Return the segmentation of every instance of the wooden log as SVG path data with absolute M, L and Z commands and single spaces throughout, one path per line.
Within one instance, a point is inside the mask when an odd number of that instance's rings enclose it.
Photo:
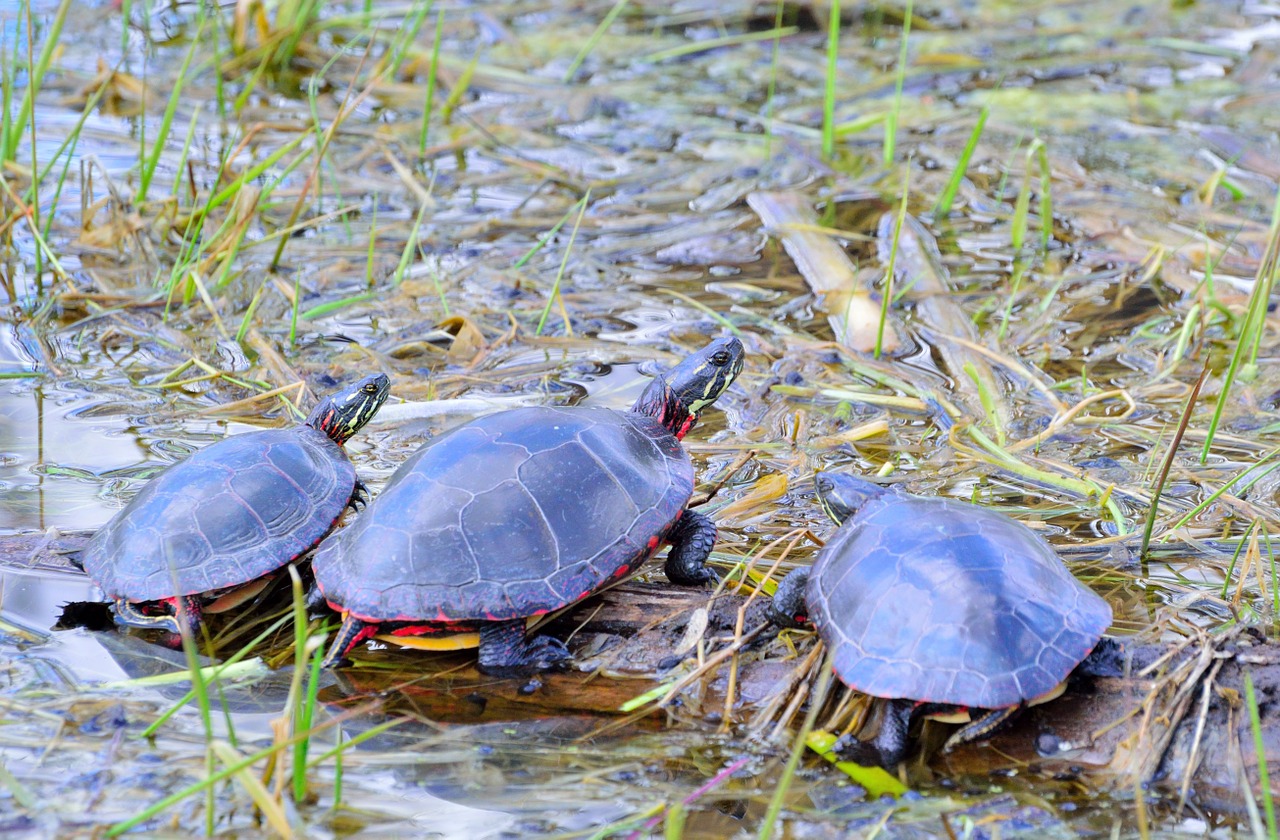
M 338 672 L 321 698 L 342 706 L 364 701 L 371 692 L 383 697 L 387 712 L 406 712 L 442 723 L 471 724 L 550 717 L 594 717 L 604 728 L 622 722 L 624 706 L 647 694 L 656 699 L 663 687 L 684 686 L 661 710 L 689 721 L 719 725 L 727 708 L 731 723 L 744 724 L 759 710 L 798 689 L 796 657 L 787 656 L 766 620 L 764 599 L 654 583 L 628 582 L 580 603 L 554 619 L 547 629 L 569 639 L 577 669 L 533 678 L 497 679 L 477 673 L 472 652 L 371 651 L 358 654 L 358 667 Z M 1245 672 L 1251 674 L 1258 702 L 1265 759 L 1271 766 L 1273 797 L 1280 798 L 1280 644 L 1239 627 L 1226 632 L 1158 644 L 1127 644 L 1128 674 L 1074 684 L 1062 698 L 1028 710 L 1012 726 L 988 740 L 930 756 L 930 768 L 945 775 L 1034 774 L 1078 779 L 1093 788 L 1132 791 L 1137 784 L 1187 798 L 1201 806 L 1241 813 L 1247 797 L 1261 795 L 1257 761 L 1243 686 Z M 84 544 L 85 534 L 0 535 L 0 567 L 41 575 L 80 575 L 66 552 Z M 653 703 L 639 707 L 629 725 L 659 726 L 665 720 Z M 931 723 L 921 742 L 935 745 L 953 730 Z M 802 652 L 813 640 L 799 639 Z M 699 672 L 699 662 L 716 664 Z

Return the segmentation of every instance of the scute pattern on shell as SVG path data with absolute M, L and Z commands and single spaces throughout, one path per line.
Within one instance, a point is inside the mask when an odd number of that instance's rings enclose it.
M 310 549 L 330 531 L 350 501 L 356 482 L 355 470 L 342 448 L 323 433 L 305 425 L 285 430 L 269 430 L 234 436 L 201 449 L 147 483 L 115 518 L 95 534 L 81 554 L 85 569 L 109 596 L 144 602 L 213 591 L 252 581 L 281 567 Z
M 850 686 L 870 695 L 985 708 L 1005 708 L 1052 690 L 1087 656 L 1111 622 L 1112 614 L 1107 602 L 1075 579 L 1050 547 L 1029 528 L 1000 514 L 964 503 L 889 491 L 865 503 L 824 547 L 805 588 L 812 619 L 834 650 L 834 671 Z
M 420 620 L 502 620 L 538 614 L 572 602 L 641 564 L 651 554 L 650 538 L 666 536 L 693 492 L 693 465 L 677 439 L 652 417 L 609 409 L 529 407 L 481 417 L 429 442 L 402 465 L 367 511 L 318 551 L 314 564 L 318 584 L 329 603 L 369 621 Z

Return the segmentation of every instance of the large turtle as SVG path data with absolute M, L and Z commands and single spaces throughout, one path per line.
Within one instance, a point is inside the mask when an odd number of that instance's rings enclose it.
M 1098 644 L 1113 617 L 1107 602 L 1075 579 L 1052 549 L 1029 528 L 1001 514 L 956 500 L 920 497 L 844 474 L 819 473 L 816 478 L 818 500 L 830 517 L 842 526 L 821 550 L 811 569 L 795 570 L 780 583 L 771 608 L 775 623 L 797 627 L 811 620 L 831 651 L 836 675 L 850 687 L 876 697 L 891 698 L 875 740 L 846 743 L 841 752 L 858 763 L 894 767 L 905 754 L 912 715 L 923 714 L 969 723 L 949 738 L 947 748 L 988 735 L 1024 707 L 1057 696 L 1069 674 L 1096 649 L 1114 655 L 1114 646 Z M 968 710 L 989 710 L 974 719 Z M 1101 661 L 1098 673 L 1110 666 Z
M 388 395 L 389 379 L 377 373 L 320 402 L 301 426 L 236 435 L 204 447 L 151 480 L 87 543 L 79 558 L 86 572 L 112 600 L 117 624 L 181 633 L 183 622 L 194 632 L 201 619 L 202 605 L 223 593 L 262 578 L 307 553 L 331 531 L 346 508 L 364 502 L 363 488 L 342 445 L 375 414 Z
M 324 660 L 326 666 L 338 665 L 353 646 L 378 632 L 403 635 L 479 631 L 479 669 L 492 674 L 515 674 L 547 669 L 570 656 L 563 643 L 547 635 L 526 638 L 526 619 L 563 607 L 634 571 L 666 542 L 672 546 L 664 569 L 673 582 L 690 586 L 715 578 L 705 564 L 717 534 L 709 518 L 685 508 L 693 490 L 693 467 L 680 442 L 705 408 L 719 397 L 742 369 L 745 350 L 736 338 L 719 338 L 651 382 L 632 409 L 527 407 L 481 417 L 430 441 L 404 462 L 365 513 L 317 552 L 313 566 L 321 596 L 345 619 Z

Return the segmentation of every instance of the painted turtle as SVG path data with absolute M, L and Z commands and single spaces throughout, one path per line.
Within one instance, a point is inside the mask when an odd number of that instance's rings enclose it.
M 919 497 L 848 475 L 819 473 L 816 478 L 818 501 L 840 527 L 819 554 L 811 569 L 792 572 L 780 584 L 772 605 L 773 621 L 795 627 L 810 619 L 832 652 L 835 674 L 850 687 L 876 697 L 891 698 L 876 738 L 869 742 L 853 741 L 841 751 L 860 764 L 896 765 L 906 753 L 908 728 L 915 713 L 969 723 L 949 738 L 946 749 L 987 735 L 1026 706 L 1058 696 L 1068 675 L 1094 651 L 1113 653 L 1112 645 L 1098 645 L 1113 616 L 1107 602 L 1075 579 L 1052 549 L 1028 527 L 1001 514 L 956 500 Z M 967 715 L 969 708 L 989 711 L 976 719 Z
M 319 550 L 312 563 L 321 597 L 344 618 L 324 661 L 326 668 L 339 664 L 354 645 L 378 632 L 404 636 L 479 631 L 479 668 L 489 674 L 510 675 L 547 669 L 570 656 L 562 642 L 548 636 L 526 637 L 527 619 L 568 605 L 635 570 L 665 542 L 672 546 L 664 570 L 671 581 L 688 586 L 715 578 L 705 564 L 717 533 L 708 517 L 685 509 L 693 488 L 693 465 L 679 441 L 742 370 L 745 350 L 735 337 L 716 340 L 652 381 L 632 409 L 527 407 L 480 417 L 428 442 L 404 463 L 361 517 Z
M 241 434 L 213 443 L 170 467 L 144 486 L 86 545 L 79 558 L 86 572 L 113 601 L 116 623 L 180 633 L 184 621 L 194 633 L 206 601 L 268 575 L 308 552 L 331 531 L 346 508 L 364 502 L 363 488 L 342 445 L 375 414 L 389 393 L 389 378 L 379 373 L 321 401 L 302 426 Z

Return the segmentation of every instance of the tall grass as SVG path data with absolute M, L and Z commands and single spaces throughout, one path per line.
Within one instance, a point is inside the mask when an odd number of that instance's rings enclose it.
M 571 82 L 585 60 L 595 48 L 608 30 L 628 4 L 629 0 L 616 0 L 614 5 L 586 41 L 570 64 L 562 78 L 563 83 Z
M 882 162 L 887 168 L 894 159 L 896 148 L 896 140 L 902 101 L 902 95 L 908 59 L 908 50 L 913 11 L 913 0 L 907 0 L 904 12 L 899 54 L 895 75 L 894 95 L 892 100 L 891 109 L 885 122 L 882 156 Z
M 152 141 L 151 154 L 147 155 L 145 149 L 145 139 L 141 139 L 140 158 L 142 164 L 139 176 L 139 184 L 135 199 L 139 203 L 145 202 L 157 167 L 165 149 L 176 111 L 198 47 L 202 42 L 202 36 L 207 27 L 208 20 L 205 15 L 205 7 L 202 3 L 200 15 L 197 22 L 196 35 L 192 40 L 180 69 L 172 82 L 172 90 L 155 137 Z M 139 132 L 140 138 L 145 138 L 145 132 Z
M 429 135 L 430 119 L 434 106 L 434 101 L 437 82 L 441 45 L 443 33 L 444 10 L 440 9 L 437 13 L 430 61 L 424 99 L 423 114 L 419 138 L 419 158 L 425 158 Z
M 1266 248 L 1256 273 L 1244 318 L 1240 323 L 1235 347 L 1223 381 L 1200 455 L 1200 464 L 1206 464 L 1225 409 L 1234 399 L 1231 395 L 1236 378 L 1243 373 L 1247 375 L 1255 373 L 1272 291 L 1275 285 L 1280 254 L 1280 190 L 1276 190 Z
M 897 257 L 900 249 L 901 235 L 906 215 L 908 198 L 910 193 L 910 183 L 911 167 L 909 162 L 904 169 L 905 174 L 897 214 L 895 220 L 889 258 L 882 290 L 881 309 L 877 330 L 874 352 L 875 359 L 881 358 L 883 349 L 883 339 L 885 335 L 889 306 L 894 296 L 894 285 Z
M 47 28 L 41 35 L 43 45 L 38 58 L 33 63 L 28 52 L 28 82 L 16 112 L 12 108 L 15 80 L 14 69 L 22 65 L 18 61 L 19 39 L 15 38 L 12 57 L 5 67 L 3 99 L 4 110 L 0 117 L 0 163 L 15 161 L 18 149 L 22 146 L 29 122 L 33 119 L 35 100 L 60 42 L 71 0 L 62 0 Z M 19 6 L 20 14 L 25 15 L 31 34 L 34 28 L 31 23 L 32 12 L 29 1 L 24 0 Z M 28 51 L 33 50 L 34 41 L 28 34 Z
M 990 108 L 984 105 L 979 114 L 978 119 L 967 141 L 962 150 L 956 165 L 944 189 L 940 194 L 933 211 L 934 219 L 942 219 L 949 215 L 973 155 L 979 142 L 990 114 Z
M 1244 676 L 1245 700 L 1254 742 L 1254 752 L 1266 819 L 1269 840 L 1280 840 L 1280 829 L 1277 824 L 1277 817 L 1270 782 L 1265 742 L 1260 720 L 1259 707 L 1251 672 L 1245 669 Z
M 777 0 L 775 5 L 774 32 L 771 48 L 769 77 L 766 91 L 764 113 L 764 134 L 765 138 L 764 153 L 764 158 L 767 162 L 772 156 L 774 110 L 781 39 L 781 29 L 783 20 L 784 8 L 782 0 Z
M 822 158 L 830 162 L 834 157 L 836 130 L 834 114 L 835 93 L 838 76 L 838 50 L 841 27 L 840 14 L 840 0 L 831 0 L 829 9 L 823 101 L 822 116 Z
M 561 307 L 566 333 L 572 337 L 572 328 L 569 316 L 565 308 L 560 293 L 561 282 L 582 220 L 591 195 L 589 188 L 579 203 L 579 211 L 566 246 L 547 302 L 542 312 L 535 331 L 535 335 L 540 335 L 544 327 L 552 305 L 558 301 Z

